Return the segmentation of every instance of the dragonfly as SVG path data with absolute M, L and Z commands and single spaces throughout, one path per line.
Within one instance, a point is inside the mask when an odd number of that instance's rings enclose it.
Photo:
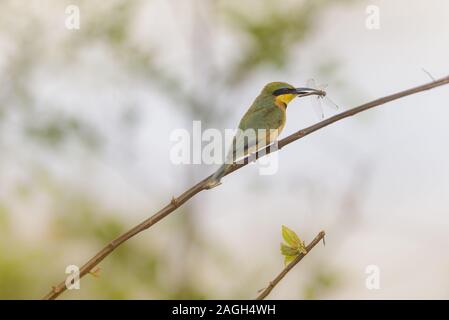
M 323 119 L 325 115 L 324 112 L 322 105 L 324 104 L 325 106 L 330 108 L 334 110 L 338 110 L 339 106 L 329 98 L 325 90 L 324 89 L 328 86 L 326 85 L 317 85 L 314 79 L 309 79 L 307 82 L 307 87 L 318 90 L 322 93 L 321 94 L 312 96 L 309 97 L 310 101 L 315 112 L 320 119 Z

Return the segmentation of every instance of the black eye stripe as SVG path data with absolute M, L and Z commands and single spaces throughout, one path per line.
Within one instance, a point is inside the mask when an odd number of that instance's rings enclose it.
M 291 89 L 289 88 L 282 88 L 275 90 L 273 93 L 274 96 L 278 96 L 279 95 L 291 93 Z

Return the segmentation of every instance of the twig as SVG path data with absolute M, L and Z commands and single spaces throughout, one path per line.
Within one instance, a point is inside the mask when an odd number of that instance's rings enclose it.
M 200 192 L 208 189 L 207 184 L 210 175 L 186 191 L 176 198 L 172 198 L 171 202 L 159 211 L 149 218 L 112 241 L 80 268 L 80 278 L 86 275 L 106 257 L 118 247 L 129 239 L 152 226 L 177 209 L 194 196 Z M 449 76 L 448 76 L 429 83 L 410 89 L 377 99 L 357 107 L 348 110 L 326 119 L 304 129 L 298 131 L 278 142 L 278 150 L 293 142 L 333 123 L 361 112 L 400 98 L 444 85 L 449 83 Z M 59 285 L 55 286 L 43 299 L 54 299 L 67 289 L 63 280 Z M 233 165 L 226 174 L 227 175 L 235 171 L 248 164 L 247 162 Z M 259 151 L 255 157 L 263 156 L 275 151 L 268 147 Z
M 320 233 L 314 238 L 310 244 L 306 246 L 306 253 L 301 253 L 282 270 L 269 284 L 257 297 L 256 300 L 262 300 L 267 297 L 276 285 L 284 278 L 287 273 L 307 255 L 322 239 L 324 244 L 325 231 L 320 231 Z

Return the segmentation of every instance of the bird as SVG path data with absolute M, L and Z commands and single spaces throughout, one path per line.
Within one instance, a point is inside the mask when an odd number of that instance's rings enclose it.
M 297 88 L 285 82 L 270 82 L 264 86 L 262 90 L 240 121 L 237 132 L 234 137 L 224 162 L 219 168 L 207 181 L 207 188 L 211 189 L 221 184 L 221 179 L 227 172 L 236 160 L 241 159 L 274 142 L 284 128 L 286 123 L 286 110 L 288 105 L 294 98 L 315 95 L 322 97 L 326 95 L 325 91 L 312 88 L 302 87 Z

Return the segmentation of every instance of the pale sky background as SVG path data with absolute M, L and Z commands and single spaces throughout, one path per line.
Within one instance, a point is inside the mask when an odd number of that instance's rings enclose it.
M 241 282 L 250 276 L 269 281 L 282 269 L 282 259 L 279 253 L 280 230 L 282 223 L 296 230 L 307 243 L 322 229 L 327 231 L 326 246 L 317 246 L 285 279 L 271 294 L 271 298 L 296 297 L 298 283 L 303 282 L 304 270 L 311 270 L 322 258 L 344 276 L 337 289 L 324 298 L 388 299 L 393 298 L 449 298 L 449 292 L 449 131 L 447 123 L 449 116 L 449 87 L 445 86 L 398 100 L 330 126 L 284 148 L 279 154 L 280 168 L 275 176 L 259 176 L 253 165 L 223 179 L 223 185 L 194 199 L 195 217 L 205 237 L 219 242 L 239 265 L 239 272 L 231 279 L 217 279 L 204 265 L 198 267 L 225 295 L 231 282 Z M 86 51 L 80 64 L 60 68 L 50 56 L 33 74 L 34 86 L 44 109 L 51 100 L 55 106 L 77 106 L 68 110 L 93 120 L 110 138 L 105 158 L 99 158 L 71 145 L 65 146 L 64 155 L 57 158 L 35 151 L 12 132 L 0 160 L 10 168 L 1 173 L 0 196 L 7 196 L 9 182 L 28 180 L 20 165 L 30 159 L 47 163 L 62 181 L 92 193 L 108 207 L 142 213 L 128 218 L 132 226 L 163 206 L 174 195 L 178 195 L 188 187 L 178 177 L 191 169 L 169 163 L 169 134 L 176 128 L 191 128 L 192 121 L 173 111 L 173 103 L 150 87 L 115 67 L 116 63 L 101 46 Z M 316 77 L 316 66 L 330 61 L 338 61 L 336 77 L 316 81 L 328 84 L 328 94 L 344 109 L 430 81 L 422 67 L 438 78 L 449 74 L 449 2 L 444 0 L 416 1 L 356 1 L 354 5 L 328 8 L 314 31 L 293 55 L 300 63 L 281 75 L 268 70 L 231 92 L 223 92 L 230 116 L 220 129 L 235 127 L 241 116 L 265 83 L 278 80 L 303 86 L 308 78 Z M 160 44 L 159 50 L 164 53 L 160 62 L 183 74 L 187 82 L 195 78 L 195 70 L 190 69 L 191 52 L 186 49 L 191 23 L 188 0 L 176 12 L 163 0 L 148 3 L 148 8 L 136 22 L 136 31 L 151 25 L 153 32 L 144 34 Z M 31 241 L 39 237 L 46 227 L 46 200 L 37 198 L 32 206 L 15 203 L 18 232 Z M 131 139 L 118 135 L 113 125 L 123 105 L 133 103 L 146 106 L 136 133 Z M 317 117 L 306 102 L 300 100 L 291 102 L 283 137 L 315 122 Z M 341 202 L 356 175 L 365 169 L 366 177 L 357 194 L 359 219 L 351 226 L 351 219 L 340 221 Z M 231 40 L 227 30 L 212 29 L 212 33 L 217 37 L 214 60 L 225 69 L 228 57 L 238 56 L 238 47 Z M 380 7 L 380 30 L 367 30 L 365 7 L 372 4 Z M 367 290 L 365 268 L 373 264 L 380 267 L 380 290 Z M 49 4 L 44 10 L 49 28 L 60 25 L 60 5 Z M 65 29 L 55 28 L 46 45 L 57 48 Z M 2 33 L 0 44 L 2 54 L 15 54 L 10 40 Z M 212 172 L 217 166 L 203 166 L 204 175 Z M 20 19 L 10 18 L 16 28 L 20 28 Z M 95 69 L 95 77 L 89 77 L 88 69 Z M 6 68 L 0 56 L 0 72 Z M 121 84 L 119 92 L 110 90 Z M 146 232 L 158 232 L 159 226 Z M 8 125 L 15 126 L 12 118 Z

